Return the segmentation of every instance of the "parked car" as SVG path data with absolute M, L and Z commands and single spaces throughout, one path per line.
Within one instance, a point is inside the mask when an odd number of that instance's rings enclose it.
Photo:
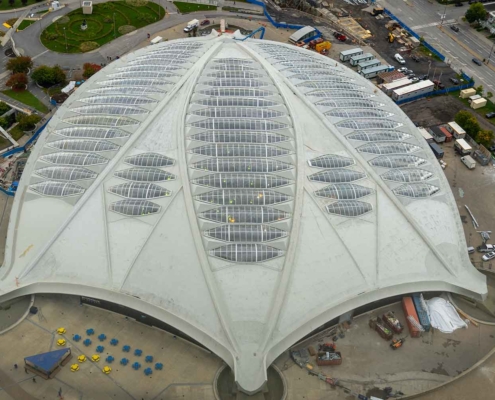
M 493 145 L 489 147 L 488 150 L 491 152 L 495 152 L 495 145 Z
M 460 83 L 460 81 L 458 79 L 454 78 L 449 78 L 450 82 L 452 82 L 452 84 L 457 85 L 461 84 Z
M 397 70 L 399 72 L 405 73 L 409 70 L 408 69 L 407 67 L 402 67 Z
M 435 86 L 439 89 L 444 89 L 445 87 L 443 83 L 440 83 L 442 82 L 438 80 L 434 80 L 433 82 Z
M 409 70 L 409 69 L 404 72 L 407 76 L 408 75 L 414 74 L 414 71 L 413 70 Z
M 334 37 L 338 40 L 343 42 L 347 39 L 345 35 L 339 32 L 335 31 L 333 34 Z
M 461 2 L 457 2 L 459 3 L 455 3 L 455 7 L 462 7 L 463 5 L 463 3 Z
M 428 79 L 428 75 L 424 74 L 426 75 L 420 75 L 419 78 L 421 80 L 426 80 Z
M 488 253 L 489 252 L 495 252 L 495 245 L 491 244 L 483 244 L 477 247 L 477 251 L 482 252 Z
M 202 26 L 209 25 L 210 23 L 210 21 L 206 19 L 202 21 L 201 21 L 200 25 Z
M 490 119 L 495 117 L 495 112 L 490 112 L 485 115 L 486 117 L 486 118 Z
M 416 55 L 412 55 L 411 57 L 414 61 L 419 62 L 420 62 L 420 58 Z
M 404 59 L 400 54 L 396 53 L 394 56 L 395 60 L 401 64 L 405 64 L 406 63 Z
M 482 64 L 482 61 L 477 58 L 473 58 L 472 61 L 479 66 L 483 65 Z
M 419 78 L 415 77 L 410 77 L 410 80 L 414 83 L 418 82 L 419 80 Z
M 450 29 L 451 29 L 456 32 L 459 32 L 459 30 L 458 26 L 454 25 L 450 25 Z
M 486 253 L 488 254 L 483 255 L 482 259 L 484 260 L 482 261 L 488 261 L 494 258 L 495 258 L 495 252 L 489 252 L 491 253 Z

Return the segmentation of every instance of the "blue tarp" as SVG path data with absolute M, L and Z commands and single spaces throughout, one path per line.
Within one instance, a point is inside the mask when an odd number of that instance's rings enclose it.
M 34 368 L 48 375 L 55 369 L 70 351 L 70 348 L 66 348 L 31 356 L 24 358 L 25 362 Z

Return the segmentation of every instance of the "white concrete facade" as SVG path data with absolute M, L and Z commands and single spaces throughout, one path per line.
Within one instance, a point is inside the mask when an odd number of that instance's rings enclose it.
M 171 41 L 151 46 L 121 58 L 94 75 L 62 105 L 40 137 L 26 165 L 11 214 L 4 265 L 0 270 L 0 301 L 30 293 L 64 293 L 89 296 L 122 304 L 166 321 L 207 346 L 234 368 L 238 385 L 247 392 L 257 391 L 266 381 L 266 367 L 294 342 L 334 317 L 375 300 L 416 291 L 445 290 L 480 299 L 487 295 L 486 280 L 470 263 L 459 215 L 448 182 L 424 139 L 404 113 L 374 85 L 345 66 L 313 52 L 280 43 L 258 40 L 236 41 L 229 35 Z

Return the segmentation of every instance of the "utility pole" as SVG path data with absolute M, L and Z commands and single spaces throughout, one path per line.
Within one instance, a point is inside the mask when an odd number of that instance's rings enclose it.
M 65 27 L 63 28 L 64 32 L 66 47 L 66 51 L 68 51 L 67 37 L 66 34 L 66 29 Z
M 494 42 L 491 48 L 489 56 L 487 61 L 487 65 L 489 64 L 490 60 L 495 44 L 495 42 Z

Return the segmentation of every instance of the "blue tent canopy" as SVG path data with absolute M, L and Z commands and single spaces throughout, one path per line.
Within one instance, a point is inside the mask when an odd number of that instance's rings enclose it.
M 47 375 L 51 374 L 71 352 L 69 348 L 62 349 L 56 350 L 49 352 L 40 354 L 27 357 L 24 358 L 25 363 L 31 367 Z

